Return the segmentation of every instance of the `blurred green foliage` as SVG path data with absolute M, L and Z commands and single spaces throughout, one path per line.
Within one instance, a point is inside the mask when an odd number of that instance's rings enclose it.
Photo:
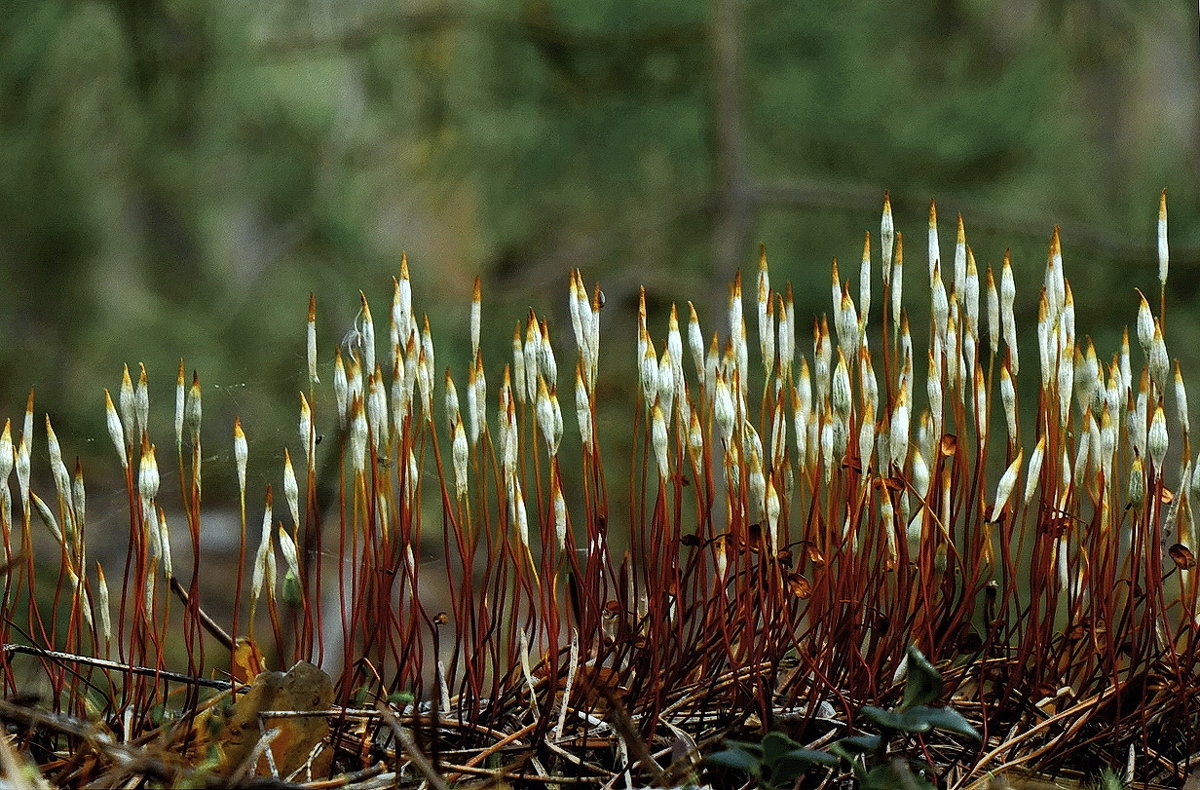
M 1031 323 L 1050 227 L 1061 222 L 1082 333 L 1093 333 L 1104 357 L 1135 308 L 1131 286 L 1154 287 L 1153 214 L 1161 186 L 1171 191 L 1172 302 L 1181 318 L 1195 302 L 1200 245 L 1200 113 L 1194 5 L 1071 0 L 792 3 L 775 0 L 442 2 L 119 0 L 11 1 L 0 6 L 0 275 L 8 287 L 0 317 L 0 403 L 16 418 L 29 385 L 55 417 L 69 454 L 107 453 L 100 386 L 117 386 L 121 361 L 148 363 L 165 442 L 177 359 L 201 371 L 209 431 L 222 431 L 239 412 L 252 439 L 270 437 L 268 454 L 292 436 L 303 364 L 304 309 L 309 291 L 319 296 L 323 364 L 354 316 L 358 287 L 366 290 L 382 323 L 401 250 L 409 251 L 420 310 L 430 312 L 443 364 L 465 371 L 467 302 L 474 273 L 485 281 L 485 353 L 495 382 L 513 324 L 531 303 L 550 316 L 562 355 L 570 354 L 564 283 L 570 265 L 605 283 L 614 312 L 629 309 L 644 281 L 662 332 L 668 302 L 695 299 L 710 331 L 723 311 L 723 283 L 737 265 L 753 265 L 756 242 L 767 242 L 777 279 L 797 282 L 800 316 L 828 309 L 827 265 L 834 254 L 856 261 L 863 230 L 877 228 L 882 191 L 890 188 L 909 244 L 907 292 L 920 301 L 927 199 L 939 199 L 946 250 L 960 209 L 980 262 L 995 264 L 1010 245 L 1018 271 L 1019 311 Z M 619 381 L 633 372 L 631 323 L 609 314 L 605 370 Z M 1200 327 L 1181 319 L 1169 323 L 1170 348 L 1199 372 Z

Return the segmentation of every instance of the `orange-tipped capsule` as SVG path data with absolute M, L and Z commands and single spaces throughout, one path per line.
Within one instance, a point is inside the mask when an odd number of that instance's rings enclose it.
M 860 262 L 860 299 L 859 304 L 864 330 L 869 317 L 871 302 L 871 250 L 870 233 L 865 231 L 862 256 Z
M 794 363 L 796 344 L 796 320 L 794 298 L 792 284 L 788 282 L 781 300 L 777 304 L 777 311 L 779 315 L 779 351 L 781 368 L 785 377 L 791 374 Z
M 373 436 L 376 451 L 382 455 L 389 442 L 390 423 L 386 398 L 386 393 L 382 378 L 382 372 L 377 364 L 374 371 L 369 377 L 365 397 L 365 404 L 368 422 Z
M 1027 473 L 1027 477 L 1023 500 L 1025 505 L 1028 506 L 1037 490 L 1044 458 L 1045 446 L 1045 435 L 1042 435 L 1031 455 Z
M 112 642 L 112 632 L 110 602 L 109 590 L 102 565 L 97 562 L 97 600 L 100 616 L 102 634 L 107 645 Z
M 568 521 L 567 509 L 559 475 L 555 472 L 551 477 L 551 491 L 555 529 L 556 536 L 560 551 L 565 549 Z
M 284 593 L 285 600 L 289 600 L 288 594 L 289 583 L 295 584 L 298 591 L 298 581 L 300 577 L 300 571 L 297 545 L 291 534 L 284 527 L 280 522 L 277 526 L 277 535 L 280 549 L 287 565 L 287 574 L 285 578 Z
M 144 364 L 139 363 L 139 374 L 135 397 L 135 411 L 137 422 L 137 436 L 148 431 L 149 398 L 147 373 Z
M 584 450 L 590 453 L 592 448 L 592 426 L 590 405 L 588 393 L 585 385 L 582 361 L 576 366 L 575 389 L 575 401 L 577 421 Z
M 644 332 L 648 332 L 647 313 L 645 297 L 645 286 L 639 287 L 638 320 L 637 331 L 640 344 Z M 644 352 L 644 347 L 639 345 L 638 350 L 639 358 Z
M 840 277 L 837 257 L 832 258 L 831 269 L 831 282 L 830 289 L 832 305 L 832 309 L 834 317 L 834 326 L 840 331 L 842 324 L 841 311 L 843 302 L 842 299 L 843 289 Z
M 184 423 L 184 416 L 186 401 L 186 395 L 184 361 L 181 357 L 177 373 L 174 424 L 176 438 L 177 452 L 181 452 Z
M 447 368 L 444 376 L 445 398 L 446 422 L 448 428 L 452 433 L 455 423 L 460 420 L 460 404 L 456 386 L 452 376 L 451 370 Z
M 1118 366 L 1121 376 L 1122 385 L 1127 391 L 1131 391 L 1133 387 L 1133 380 L 1131 370 L 1129 332 L 1127 327 L 1123 327 L 1122 342 L 1120 350 L 1118 354 Z
M 889 432 L 890 463 L 903 470 L 905 460 L 908 453 L 910 422 L 911 414 L 906 391 L 902 387 L 897 394 L 897 400 L 891 416 Z
M 1018 451 L 1017 455 L 1001 477 L 997 489 L 995 501 L 990 520 L 997 521 L 1007 504 L 1021 469 L 1023 458 L 1023 451 Z
M 1001 401 L 1003 406 L 1010 441 L 1015 441 L 1017 430 L 1016 403 L 1016 392 L 1014 383 L 1009 371 L 1009 367 L 1006 363 L 1001 365 L 1000 380 Z
M 65 502 L 70 503 L 70 477 L 62 457 L 61 446 L 51 423 L 50 416 L 45 414 L 45 423 L 48 446 L 48 452 L 52 476 L 56 486 L 56 492 Z
M 668 431 L 663 411 L 659 404 L 654 404 L 652 411 L 652 444 L 657 464 L 660 479 L 666 480 L 669 474 L 668 459 Z
M 1166 380 L 1170 370 L 1170 363 L 1160 322 L 1155 318 L 1154 329 L 1148 362 L 1150 374 L 1160 394 L 1165 392 Z
M 979 275 L 973 251 L 967 247 L 967 262 L 963 288 L 958 292 L 962 301 L 967 324 L 967 333 L 977 342 L 979 334 Z
M 670 352 L 673 368 L 682 376 L 683 350 L 682 338 L 679 326 L 677 307 L 673 302 L 668 321 L 667 351 Z
M 234 435 L 234 454 L 240 491 L 243 498 L 246 490 L 246 472 L 248 457 L 248 443 L 240 421 L 240 417 L 235 416 Z
M 817 400 L 823 403 L 828 397 L 829 391 L 830 377 L 832 370 L 832 347 L 826 318 L 823 315 L 819 323 L 814 320 L 814 371 L 816 386 Z
M 317 344 L 316 321 L 316 303 L 315 294 L 310 293 L 306 331 L 306 353 L 307 371 L 309 382 L 315 384 L 320 382 L 317 371 Z
M 416 370 L 416 379 L 424 416 L 428 422 L 432 423 L 433 417 L 432 399 L 434 387 L 432 363 L 427 356 L 423 346 L 418 352 Z
M 689 301 L 688 343 L 698 377 L 703 381 L 706 374 L 706 365 L 704 341 L 697 313 L 693 303 Z
M 803 469 L 806 461 L 807 453 L 807 438 L 808 424 L 810 417 L 810 409 L 805 407 L 802 403 L 798 387 L 793 385 L 790 398 L 792 410 L 794 438 L 798 467 Z
M 848 417 L 851 406 L 851 382 L 847 362 L 844 354 L 839 348 L 837 357 L 838 361 L 833 376 L 830 397 L 830 403 L 834 413 L 839 419 L 843 420 Z
M 760 348 L 764 368 L 768 379 L 774 367 L 774 328 L 772 318 L 773 309 L 765 245 L 760 245 L 760 256 L 757 280 L 756 309 L 757 326 L 760 342 Z
M 359 396 L 355 396 L 351 403 L 349 425 L 349 451 L 352 468 L 355 473 L 361 473 L 365 471 L 366 456 L 369 434 L 367 421 L 363 399 Z
M 86 522 L 86 498 L 83 469 L 80 459 L 77 456 L 74 476 L 72 482 L 72 505 L 74 509 L 74 518 L 81 531 Z
M 109 391 L 105 387 L 104 391 L 107 428 L 118 454 L 123 469 L 128 467 L 127 448 L 124 432 L 121 420 L 111 398 Z M 5 434 L 8 434 L 8 423 L 6 422 Z M 4 454 L 0 449 L 0 455 Z
M 151 444 L 143 437 L 142 451 L 139 469 L 138 487 L 140 496 L 145 503 L 156 499 L 160 484 L 160 475 L 156 459 L 155 446 Z
M 1167 229 L 1167 189 L 1163 188 L 1160 195 L 1157 228 L 1158 254 L 1158 273 L 1161 286 L 1165 288 L 1168 274 L 1169 256 Z
M 891 265 L 891 276 L 888 284 L 891 292 L 892 304 L 892 317 L 893 321 L 902 314 L 903 276 L 903 235 L 898 231 L 895 235 L 895 245 L 893 261 Z
M 935 262 L 931 278 L 931 312 L 937 337 L 941 338 L 945 342 L 947 324 L 949 313 L 949 299 L 942 279 L 940 265 Z
M 663 350 L 663 353 L 659 361 L 659 367 L 657 377 L 657 400 L 662 409 L 665 416 L 670 419 L 673 413 L 674 398 L 676 390 L 674 362 L 669 348 Z
M 173 568 L 171 546 L 167 519 L 163 508 L 157 507 L 155 520 L 151 528 L 157 530 L 159 556 L 161 560 L 161 565 L 165 578 L 169 580 L 174 577 Z
M 1141 506 L 1144 500 L 1146 491 L 1144 468 L 1141 457 L 1135 455 L 1130 467 L 1128 487 L 1128 496 L 1131 505 L 1136 508 Z
M 136 438 L 141 434 L 137 429 L 134 389 L 127 364 L 124 364 L 123 369 L 118 401 L 122 423 L 125 429 L 125 443 L 127 447 L 132 448 L 136 446 Z
M 337 347 L 335 351 L 334 364 L 334 379 L 333 384 L 336 407 L 340 423 L 344 426 L 348 417 L 349 397 L 349 383 L 345 364 L 342 357 L 341 348 Z
M 251 611 L 252 613 L 265 584 L 269 596 L 274 600 L 275 574 L 276 567 L 274 552 L 272 548 L 272 535 L 271 531 L 272 517 L 272 500 L 271 487 L 268 485 L 259 547 L 256 553 L 252 579 L 252 596 Z
M 556 387 L 558 374 L 556 360 L 550 338 L 548 322 L 543 320 L 540 327 L 538 353 L 538 369 L 541 375 L 545 377 L 551 387 Z
M 1039 299 L 1037 336 L 1041 369 L 1042 389 L 1048 389 L 1053 372 L 1053 363 L 1057 346 L 1057 334 L 1050 318 L 1049 301 L 1045 287 L 1043 287 Z
M 554 419 L 548 389 L 544 378 L 538 377 L 538 390 L 535 402 L 535 407 L 537 422 L 547 446 L 549 454 L 553 456 L 557 449 L 554 443 Z
M 299 505 L 298 500 L 299 492 L 297 479 L 290 456 L 289 451 L 285 448 L 283 479 L 285 497 L 294 525 L 299 525 Z
M 479 436 L 486 430 L 487 420 L 486 411 L 487 387 L 483 361 L 481 353 L 477 353 L 475 360 L 475 383 L 474 387 L 476 400 L 474 413 L 473 442 L 477 441 Z
M 981 447 L 985 446 L 989 425 L 987 392 L 986 385 L 982 371 L 982 367 L 976 362 L 974 367 L 973 388 L 975 399 L 975 408 L 977 431 Z
M 11 432 L 11 419 L 6 419 L 3 430 L 0 434 L 0 488 L 6 486 L 14 465 L 14 449 Z M 107 389 L 106 397 L 111 407 L 111 400 L 107 398 Z
M 647 334 L 643 333 L 642 344 L 644 351 L 640 363 L 640 381 L 647 411 L 652 408 L 656 399 L 658 390 L 658 374 L 659 370 L 658 359 L 653 342 Z
M 890 271 L 895 240 L 895 231 L 889 191 L 885 191 L 880 228 L 880 237 L 882 256 L 882 273 L 885 286 L 889 284 L 890 278 Z
M 1019 361 L 1017 343 L 1017 332 L 1015 324 L 1014 312 L 1015 294 L 1015 280 L 1012 269 L 1010 252 L 1006 250 L 1004 256 L 1001 274 L 1000 295 L 1001 315 L 1004 339 L 1009 351 L 1012 372 L 1015 377 L 1019 372 Z
M 938 238 L 937 220 L 936 203 L 931 199 L 930 203 L 928 223 L 928 260 L 931 283 L 933 278 L 934 267 L 940 265 L 940 246 Z
M 767 520 L 769 547 L 770 551 L 775 552 L 779 545 L 778 533 L 781 510 L 780 499 L 773 482 L 772 478 L 767 478 L 766 484 L 765 507 Z
M 523 494 L 519 483 L 515 486 L 516 490 L 516 495 L 514 498 L 513 519 L 516 532 L 523 546 L 529 547 L 529 531 L 527 510 Z M 524 631 L 519 632 L 524 635 Z
M 1161 400 L 1155 408 L 1147 437 L 1147 452 L 1153 462 L 1155 470 L 1161 470 L 1169 445 L 1169 439 L 1164 411 Z
M 1069 414 L 1074 382 L 1074 358 L 1075 350 L 1072 343 L 1064 349 L 1058 369 L 1057 379 L 1060 425 L 1066 425 Z
M 1062 265 L 1061 246 L 1059 228 L 1056 224 L 1053 230 L 1048 256 L 1045 283 L 1052 315 L 1056 315 L 1061 308 L 1065 295 L 1065 278 Z
M 413 313 L 411 282 L 410 279 L 406 254 L 402 254 L 400 268 L 400 275 L 396 285 L 394 297 L 393 316 L 401 339 L 405 338 L 413 331 L 417 329 Z
M 479 348 L 481 328 L 481 279 L 477 275 L 474 281 L 470 317 L 470 335 L 472 352 L 472 356 L 477 352 Z
M 965 231 L 961 212 L 957 216 L 957 222 L 955 252 L 953 274 L 953 285 L 955 292 L 961 295 L 964 291 L 966 275 L 967 255 L 967 250 L 965 238 Z
M 185 407 L 185 413 L 184 426 L 191 437 L 194 446 L 199 443 L 199 435 L 202 418 L 202 391 L 198 373 L 194 371 L 191 385 L 188 391 Z
M 867 472 L 874 452 L 876 428 L 875 409 L 871 403 L 864 404 L 858 439 L 858 452 L 863 474 Z
M 511 373 L 518 403 L 525 403 L 527 392 L 524 351 L 524 346 L 522 342 L 521 322 L 517 321 L 514 330 L 512 341 L 513 364 L 511 368 Z
M 735 274 L 735 278 L 729 289 L 728 312 L 730 331 L 731 336 L 736 337 L 743 325 L 741 273 L 739 269 Z
M 456 496 L 460 500 L 466 497 L 468 485 L 468 473 L 469 447 L 462 421 L 456 418 L 452 427 L 453 436 L 452 459 L 455 478 Z
M 598 367 L 600 320 L 600 313 L 605 303 L 605 296 L 598 283 L 594 287 L 592 302 L 592 318 L 590 326 L 590 336 L 591 350 L 589 376 L 589 386 L 594 387 Z
M 306 466 L 310 471 L 314 466 L 315 434 L 313 425 L 311 408 L 304 394 L 300 392 L 300 416 L 298 425 L 299 435 L 306 454 Z
M 989 347 L 993 355 L 998 354 L 999 340 L 1002 333 L 1000 303 L 999 293 L 990 264 L 986 269 L 985 275 L 987 324 Z

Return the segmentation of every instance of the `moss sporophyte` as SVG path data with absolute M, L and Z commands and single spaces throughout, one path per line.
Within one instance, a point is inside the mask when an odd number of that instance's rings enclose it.
M 974 255 L 961 217 L 947 258 L 930 204 L 926 264 L 904 272 L 904 241 L 885 198 L 878 243 L 865 233 L 856 290 L 834 262 L 828 313 L 798 317 L 795 296 L 817 284 L 774 284 L 764 249 L 752 284 L 748 328 L 741 274 L 732 282 L 722 325 L 706 335 L 692 302 L 652 315 L 643 292 L 635 324 L 636 358 L 601 359 L 603 291 L 570 271 L 566 331 L 532 310 L 517 320 L 508 357 L 507 318 L 486 316 L 478 278 L 471 297 L 468 356 L 439 373 L 430 323 L 414 305 L 407 259 L 400 262 L 385 331 L 377 332 L 365 293 L 346 340 L 322 352 L 315 295 L 298 346 L 299 433 L 279 447 L 262 447 L 249 420 L 217 425 L 202 417 L 202 376 L 177 370 L 173 444 L 151 422 L 149 377 L 144 367 L 102 398 L 127 514 L 118 538 L 89 528 L 82 468 L 62 462 L 73 442 L 44 421 L 49 475 L 33 474 L 41 459 L 31 396 L 18 432 L 7 420 L 0 441 L 0 520 L 4 535 L 3 680 L 7 697 L 24 693 L 33 667 L 57 720 L 4 708 L 21 748 L 76 755 L 66 778 L 95 778 L 153 738 L 179 745 L 175 759 L 132 770 L 177 785 L 198 765 L 227 777 L 271 773 L 300 742 L 333 771 L 396 771 L 395 777 L 562 776 L 600 784 L 625 771 L 642 781 L 682 783 L 725 735 L 786 727 L 787 747 L 834 756 L 817 762 L 835 771 L 866 771 L 868 762 L 822 748 L 863 726 L 904 734 L 907 751 L 946 783 L 963 785 L 1009 766 L 1123 764 L 1130 748 L 1157 757 L 1137 764 L 1147 777 L 1200 751 L 1197 715 L 1198 631 L 1193 496 L 1200 495 L 1200 463 L 1192 462 L 1184 376 L 1168 355 L 1166 192 L 1161 198 L 1157 270 L 1160 304 L 1128 294 L 1138 345 L 1099 350 L 1079 328 L 1058 229 L 1051 232 L 1045 270 Z M 261 741 L 240 763 L 194 755 L 196 744 L 233 749 L 221 736 L 167 723 L 155 712 L 247 714 L 230 701 L 283 688 L 261 672 L 315 663 L 331 676 L 324 734 Z M 201 556 L 201 537 L 221 504 L 202 497 L 203 443 L 233 450 L 238 495 L 236 571 L 217 570 Z M 933 696 L 903 703 L 916 654 L 940 679 Z M 122 541 L 117 569 L 88 561 L 90 540 Z M 201 601 L 232 588 L 232 610 L 216 616 Z M 287 711 L 253 710 L 264 740 Z M 38 555 L 32 513 L 50 531 L 55 551 Z M 504 335 L 504 359 L 487 359 L 483 337 Z M 86 720 L 105 738 L 81 738 L 61 722 Z M 890 765 L 887 740 L 874 735 L 876 765 Z M 1036 313 L 1036 325 L 1020 333 L 1016 315 Z M 905 309 L 905 295 L 928 314 L 926 322 Z

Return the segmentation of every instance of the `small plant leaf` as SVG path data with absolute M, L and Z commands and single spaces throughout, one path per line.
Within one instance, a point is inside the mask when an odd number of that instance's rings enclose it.
M 727 741 L 728 748 L 721 750 L 710 755 L 704 760 L 707 764 L 738 771 L 755 780 L 762 775 L 762 762 L 759 756 L 746 747 L 751 747 L 756 751 L 761 751 L 757 744 L 747 744 Z
M 907 675 L 902 710 L 919 705 L 924 705 L 932 701 L 942 692 L 942 679 L 940 674 L 916 646 L 909 646 L 907 653 Z
M 248 638 L 244 637 L 238 639 L 232 654 L 231 667 L 231 673 L 235 681 L 240 684 L 251 684 L 264 671 L 265 665 L 263 655 L 255 643 Z
M 863 706 L 862 715 L 881 728 L 919 734 L 936 729 L 958 734 L 980 741 L 980 735 L 972 725 L 959 713 L 948 707 L 933 708 L 922 705 L 918 705 L 906 710 L 896 711 L 888 711 L 872 706 Z
M 737 749 L 748 752 L 761 759 L 763 752 L 763 748 L 760 743 L 736 741 L 732 740 L 725 740 L 726 746 L 732 749 Z
M 869 735 L 854 735 L 841 738 L 830 747 L 833 753 L 848 760 L 855 755 L 868 752 L 874 752 L 880 748 L 882 741 L 882 736 L 875 734 Z
M 890 763 L 875 767 L 866 774 L 861 786 L 865 790 L 934 790 L 933 784 L 923 775 L 912 771 L 907 764 L 900 760 L 895 760 Z
M 778 760 L 791 751 L 802 748 L 802 745 L 780 731 L 770 731 L 763 737 L 761 749 L 762 753 L 762 762 L 769 768 L 774 768 Z
M 825 751 L 805 748 L 800 748 L 787 753 L 783 757 L 783 761 L 792 760 L 800 761 L 809 765 L 817 765 L 827 767 L 838 767 L 840 764 L 840 760 L 837 756 Z
M 873 706 L 864 706 L 861 712 L 863 716 L 885 730 L 900 731 L 914 733 L 922 733 L 930 731 L 934 726 L 919 712 L 930 710 L 921 705 L 911 711 L 889 711 Z
M 815 766 L 832 767 L 838 767 L 841 761 L 838 757 L 823 751 L 801 748 L 782 755 L 770 768 L 770 782 L 777 787 L 784 788 L 793 786 L 799 777 L 810 770 Z
M 922 705 L 905 712 L 904 716 L 914 718 L 919 717 L 930 724 L 932 728 L 965 736 L 977 740 L 981 740 L 980 734 L 961 714 L 949 707 L 929 708 Z

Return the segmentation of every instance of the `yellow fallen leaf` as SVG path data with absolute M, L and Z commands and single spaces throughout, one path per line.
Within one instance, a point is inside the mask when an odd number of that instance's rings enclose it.
M 299 662 L 286 673 L 274 671 L 259 673 L 244 692 L 237 694 L 232 704 L 216 705 L 196 718 L 194 750 L 205 751 L 215 745 L 218 751 L 215 774 L 230 776 L 241 769 L 266 731 L 277 727 L 281 732 L 270 744 L 271 754 L 278 774 L 285 777 L 305 766 L 317 745 L 327 738 L 330 729 L 324 715 L 305 716 L 263 717 L 262 713 L 268 711 L 306 712 L 327 710 L 333 699 L 332 680 L 324 671 L 307 662 Z M 328 775 L 333 755 L 331 749 L 323 749 L 313 757 L 311 772 L 316 778 Z M 269 773 L 269 762 L 261 756 L 255 764 L 247 767 L 243 775 L 261 775 Z
M 265 668 L 263 657 L 261 652 L 253 641 L 244 637 L 238 639 L 231 657 L 231 674 L 235 684 L 248 684 L 261 675 Z

